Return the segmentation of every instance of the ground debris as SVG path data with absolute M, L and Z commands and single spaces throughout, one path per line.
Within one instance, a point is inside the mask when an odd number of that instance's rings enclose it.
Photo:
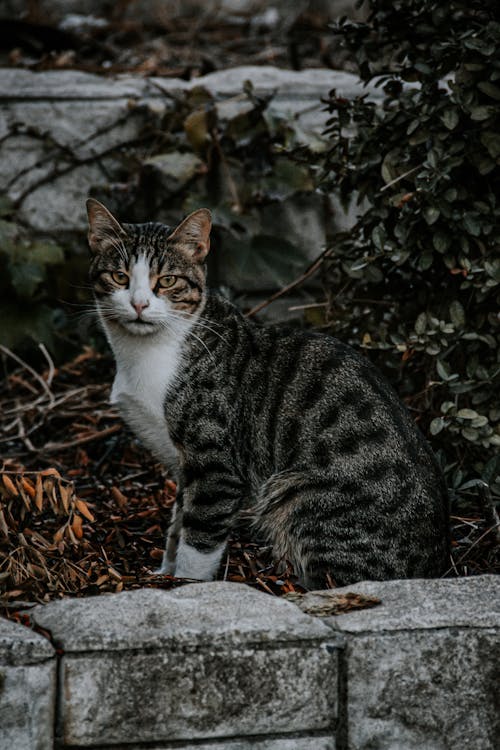
M 354 592 L 338 593 L 331 591 L 318 591 L 314 592 L 314 596 L 321 597 L 327 600 L 319 603 L 310 603 L 309 597 L 304 599 L 305 595 L 297 592 L 283 595 L 285 598 L 297 604 L 305 613 L 319 617 L 325 617 L 343 614 L 355 610 L 374 607 L 382 602 L 379 598 Z
M 108 401 L 113 368 L 112 358 L 87 348 L 75 359 L 59 368 L 49 367 L 41 375 L 21 360 L 13 361 L 20 366 L 7 375 L 1 386 L 0 409 L 0 556 L 0 596 L 4 611 L 12 617 L 17 601 L 20 606 L 67 596 L 88 596 L 142 587 L 172 588 L 184 582 L 169 576 L 154 573 L 162 560 L 165 536 L 177 487 L 163 467 L 154 460 L 125 427 Z M 287 564 L 273 565 L 270 547 L 235 536 L 231 542 L 219 576 L 225 580 L 243 582 L 275 595 L 301 589 Z

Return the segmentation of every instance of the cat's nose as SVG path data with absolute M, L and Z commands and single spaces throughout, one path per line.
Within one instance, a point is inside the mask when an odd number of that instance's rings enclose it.
M 145 301 L 147 302 L 133 302 L 131 303 L 137 314 L 140 318 L 140 316 L 143 310 L 149 306 L 149 302 Z

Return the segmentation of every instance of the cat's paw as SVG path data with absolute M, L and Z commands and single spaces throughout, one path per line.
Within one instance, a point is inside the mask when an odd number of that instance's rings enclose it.
M 175 574 L 176 562 L 167 560 L 165 555 L 159 568 L 153 570 L 152 573 L 154 575 L 167 575 L 174 576 Z

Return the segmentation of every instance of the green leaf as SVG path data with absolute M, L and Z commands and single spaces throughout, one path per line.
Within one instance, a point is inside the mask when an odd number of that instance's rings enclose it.
M 459 115 L 456 109 L 449 108 L 449 109 L 444 110 L 441 116 L 441 120 L 447 129 L 452 130 L 458 125 L 459 119 Z
M 446 423 L 442 417 L 437 417 L 431 421 L 429 428 L 431 435 L 436 435 L 441 432 L 444 427 Z
M 494 100 L 500 101 L 500 88 L 492 83 L 488 81 L 483 81 L 478 84 L 478 88 L 484 93 L 491 98 L 496 99 Z
M 29 253 L 30 260 L 34 263 L 45 265 L 54 265 L 62 263 L 64 260 L 64 253 L 62 248 L 54 242 L 46 241 L 38 241 L 31 246 Z
M 445 364 L 442 360 L 438 359 L 436 361 L 436 368 L 437 372 L 443 381 L 444 380 L 448 380 L 450 376 L 450 373 L 447 368 Z
M 447 234 L 443 231 L 438 231 L 433 234 L 432 238 L 434 249 L 435 247 L 436 251 L 442 254 L 445 253 L 450 246 L 451 242 L 451 236 Z
M 483 121 L 489 118 L 494 112 L 492 107 L 488 106 L 478 106 L 471 108 L 470 113 L 471 119 L 474 121 Z
M 487 130 L 480 134 L 480 139 L 490 155 L 493 159 L 497 159 L 500 155 L 500 133 L 491 130 Z
M 462 436 L 466 438 L 469 442 L 474 442 L 478 440 L 479 434 L 477 430 L 473 428 L 467 427 L 468 428 L 463 428 L 461 431 Z
M 428 225 L 434 224 L 438 219 L 440 215 L 440 210 L 433 206 L 426 206 L 423 212 L 424 217 Z
M 421 335 L 425 333 L 427 326 L 427 314 L 424 312 L 420 313 L 415 322 L 414 328 L 416 333 L 419 335 Z
M 382 225 L 377 225 L 373 230 L 371 235 L 373 243 L 378 250 L 383 250 L 386 238 L 386 234 L 385 230 Z
M 458 418 L 470 420 L 476 419 L 479 416 L 477 412 L 473 410 L 467 408 L 463 408 L 458 411 L 456 415 Z
M 463 218 L 463 224 L 466 231 L 472 235 L 478 237 L 481 233 L 481 226 L 476 216 L 470 213 L 466 213 Z
M 457 300 L 453 300 L 450 304 L 449 309 L 451 321 L 456 328 L 463 328 L 466 319 L 465 315 L 465 311 L 461 303 Z

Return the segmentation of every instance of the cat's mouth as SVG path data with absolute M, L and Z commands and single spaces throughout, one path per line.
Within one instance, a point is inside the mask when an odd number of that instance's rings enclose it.
M 131 320 L 125 320 L 121 321 L 123 327 L 127 330 L 132 333 L 143 335 L 154 331 L 158 328 L 158 324 L 152 321 L 148 321 L 141 318 L 136 318 Z

